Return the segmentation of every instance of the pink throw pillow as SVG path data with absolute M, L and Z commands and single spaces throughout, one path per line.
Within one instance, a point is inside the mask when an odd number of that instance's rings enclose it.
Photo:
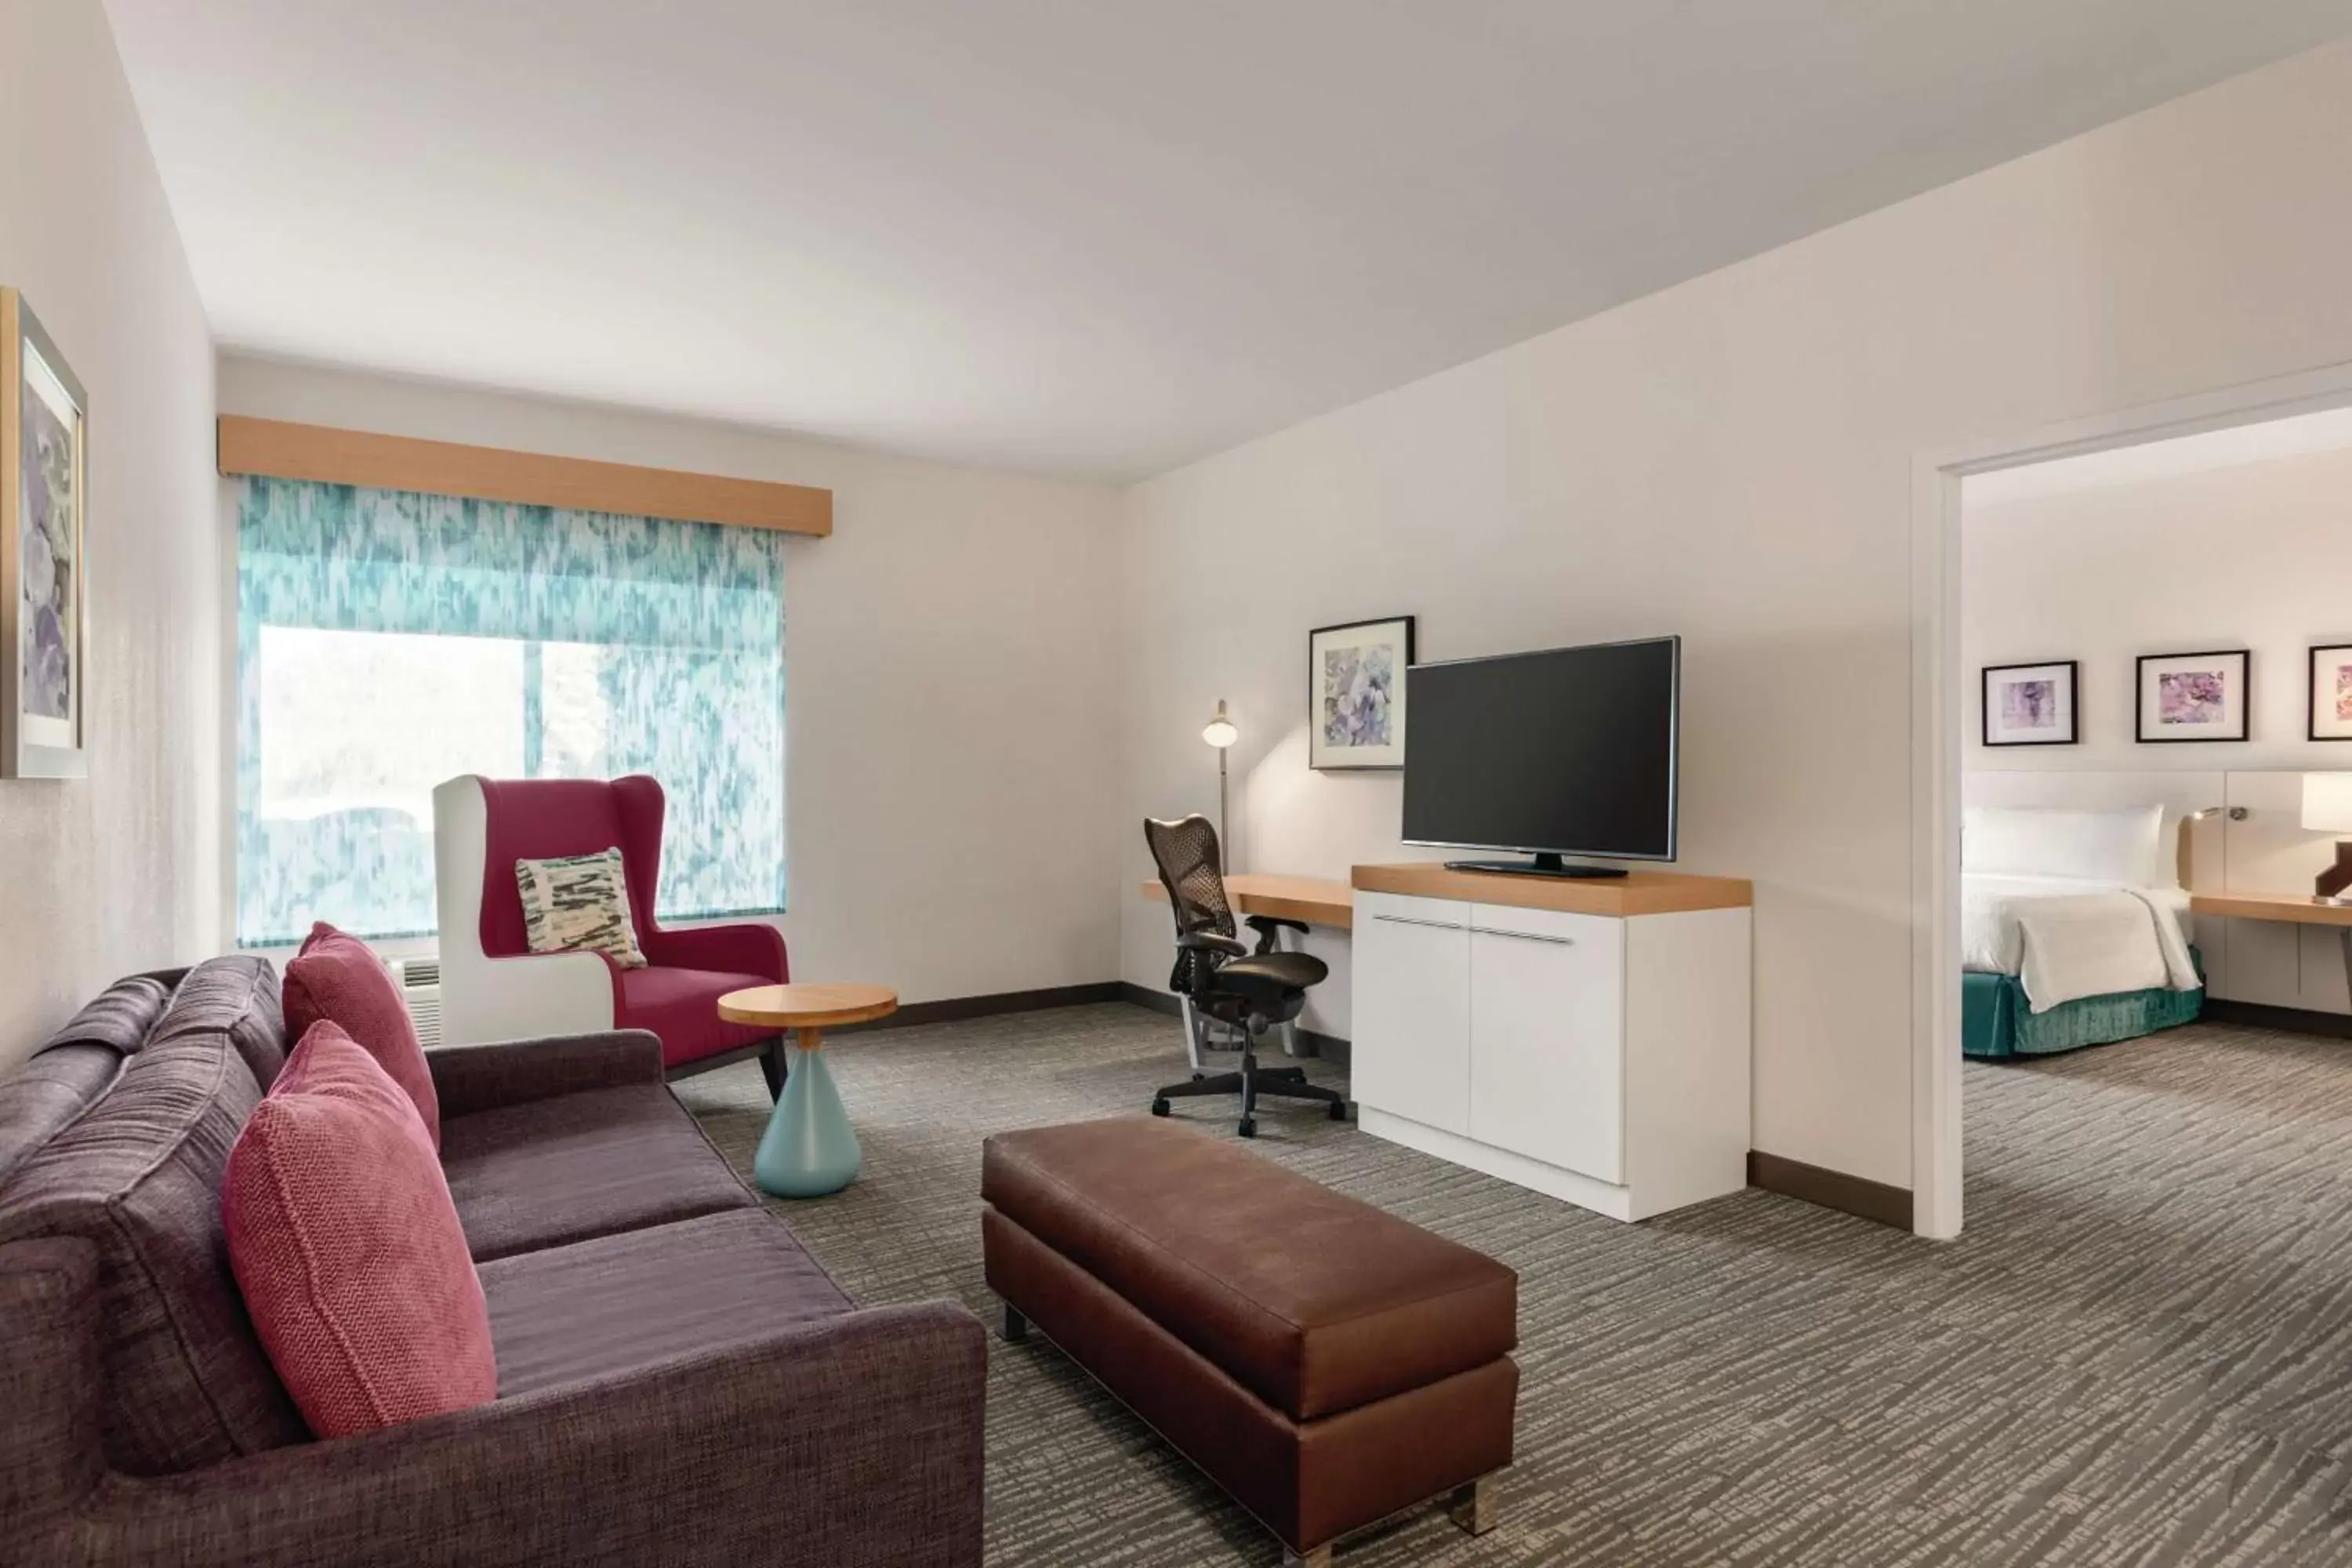
M 322 921 L 315 924 L 296 955 L 286 965 L 281 1000 L 289 1036 L 299 1041 L 319 1020 L 331 1020 L 375 1057 L 394 1080 L 408 1092 L 436 1152 L 440 1142 L 437 1099 L 426 1059 L 408 1011 L 384 964 L 365 943 Z
M 494 1400 L 497 1374 L 486 1302 L 442 1170 L 414 1105 L 374 1058 L 330 1021 L 307 1029 L 273 1087 L 251 1112 L 227 1159 L 220 1197 L 230 1264 L 262 1344 L 310 1429 L 321 1438 L 347 1436 Z

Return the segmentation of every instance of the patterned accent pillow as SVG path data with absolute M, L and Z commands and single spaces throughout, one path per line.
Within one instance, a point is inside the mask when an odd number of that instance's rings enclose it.
M 529 949 L 535 953 L 600 950 L 621 968 L 646 967 L 646 962 L 636 945 L 620 850 L 616 847 L 590 854 L 545 859 L 518 859 L 515 865 Z

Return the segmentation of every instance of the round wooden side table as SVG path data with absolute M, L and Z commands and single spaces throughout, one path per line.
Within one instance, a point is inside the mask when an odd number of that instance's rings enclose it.
M 857 1140 L 823 1058 L 823 1029 L 880 1018 L 898 1010 L 897 993 L 884 986 L 849 984 L 797 984 L 756 987 L 726 994 L 718 1001 L 719 1016 L 730 1023 L 792 1032 L 786 1079 L 754 1158 L 754 1177 L 761 1189 L 781 1197 L 807 1198 L 836 1193 L 856 1179 L 862 1157 Z

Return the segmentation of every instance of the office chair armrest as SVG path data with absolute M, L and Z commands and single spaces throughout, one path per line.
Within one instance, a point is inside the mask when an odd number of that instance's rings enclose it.
M 1237 939 L 1209 931 L 1197 931 L 1179 934 L 1176 942 L 1180 949 L 1218 952 L 1232 956 L 1244 956 L 1250 951 L 1245 944 Z
M 1246 916 L 1244 922 L 1257 933 L 1259 941 L 1255 952 L 1262 954 L 1277 951 L 1277 932 L 1284 930 L 1295 931 L 1304 937 L 1309 929 L 1305 922 L 1290 919 L 1263 915 Z

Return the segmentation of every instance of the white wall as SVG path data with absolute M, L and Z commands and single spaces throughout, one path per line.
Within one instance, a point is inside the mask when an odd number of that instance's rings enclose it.
M 0 782 L 0 858 L 7 883 L 0 902 L 0 1065 L 14 1064 L 109 981 L 137 969 L 189 962 L 218 948 L 221 838 L 218 542 L 212 463 L 213 358 L 207 326 L 103 16 L 97 0 L 0 0 L 0 282 L 21 289 L 90 397 L 87 534 L 90 667 L 86 689 L 89 772 L 87 780 Z
M 2352 643 L 2352 451 L 2336 449 L 1966 510 L 1961 534 L 1963 572 L 1961 632 L 1966 707 L 1964 766 L 1972 769 L 2326 769 L 2352 767 L 2352 743 L 2307 740 L 2308 649 L 2315 643 Z M 2135 660 L 2138 655 L 2243 647 L 2252 652 L 2248 742 L 2134 742 Z M 1983 666 L 2066 658 L 2080 660 L 2081 744 L 2066 747 L 1983 747 L 1979 737 Z
M 1309 774 L 1302 763 L 1305 632 L 1317 624 L 1416 612 L 1425 658 L 1675 631 L 1686 637 L 1683 858 L 1685 868 L 1757 880 L 1755 1147 L 1895 1185 L 1911 1185 L 1911 509 L 1914 458 L 1968 440 L 2352 358 L 2352 184 L 2342 179 L 2341 149 L 2352 140 L 2352 46 L 2307 55 L 1160 478 L 1131 492 L 1126 550 L 1126 817 L 1213 805 L 1213 773 L 1196 731 L 1217 696 L 1232 700 L 1245 735 L 1234 757 L 1248 795 L 1238 862 L 1252 868 L 1341 874 L 1351 861 L 1400 857 L 1396 777 Z M 1130 895 L 1123 905 L 1125 973 L 1140 984 L 1165 979 L 1167 913 Z M 1121 824 L 1129 880 L 1146 871 L 1139 837 Z
M 835 533 L 786 547 L 788 937 L 795 978 L 881 981 L 914 1002 L 1117 978 L 1115 812 L 1117 493 L 1109 489 L 895 459 L 736 427 L 228 357 L 218 371 L 223 412 L 828 487 L 835 492 Z M 224 480 L 217 503 L 233 527 L 235 488 Z

